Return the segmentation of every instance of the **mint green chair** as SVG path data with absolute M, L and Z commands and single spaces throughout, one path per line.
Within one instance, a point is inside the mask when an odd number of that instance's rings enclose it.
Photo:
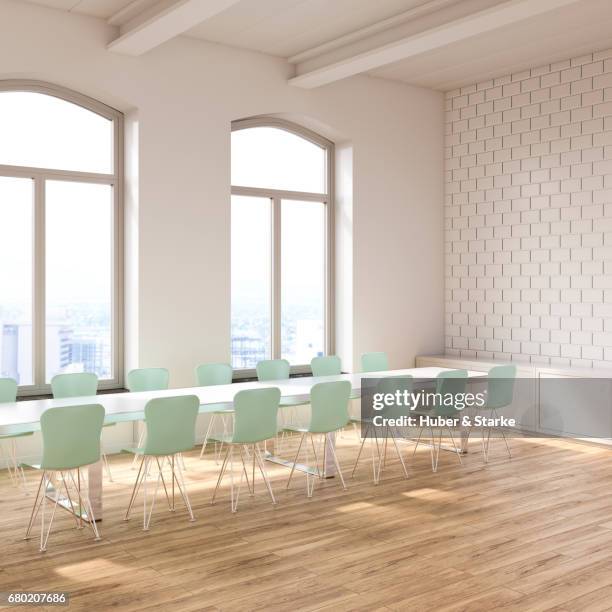
M 435 394 L 441 398 L 449 398 L 449 402 L 439 401 L 429 409 L 418 409 L 412 412 L 414 416 L 426 415 L 447 418 L 460 418 L 463 408 L 458 406 L 459 402 L 452 400 L 454 396 L 464 395 L 466 391 L 468 375 L 467 371 L 462 369 L 441 372 L 436 378 Z M 431 438 L 430 450 L 431 454 L 432 471 L 436 473 L 442 444 L 442 437 L 444 430 L 448 431 L 453 447 L 453 451 L 462 464 L 461 451 L 455 443 L 452 428 L 445 425 L 440 427 L 429 427 Z M 417 450 L 425 427 L 421 427 L 414 448 L 413 457 Z M 438 429 L 438 436 L 437 443 L 434 429 Z
M 511 405 L 513 401 L 514 388 L 517 370 L 516 366 L 511 364 L 494 366 L 488 371 L 487 381 L 486 404 L 478 410 L 480 414 L 489 413 L 488 417 L 499 418 L 497 411 Z M 499 431 L 504 441 L 508 457 L 512 459 L 512 456 L 508 442 L 502 427 L 496 427 L 490 426 L 487 430 L 486 440 L 485 441 L 484 428 L 481 433 L 482 437 L 482 448 L 484 462 L 488 462 L 490 439 L 491 434 L 493 430 Z
M 79 397 L 88 397 L 97 395 L 98 378 L 95 373 L 84 373 L 68 373 L 55 375 L 51 381 L 52 394 L 55 399 L 61 399 Z M 108 479 L 112 482 L 112 475 L 106 454 L 102 452 L 102 458 Z M 104 427 L 116 426 L 116 422 L 110 422 L 104 423 Z
M 141 368 L 131 370 L 127 376 L 127 387 L 130 392 L 140 392 L 162 390 L 168 389 L 169 381 L 169 371 L 165 368 Z
M 370 352 L 362 354 L 361 359 L 362 372 L 366 373 L 371 372 L 389 371 L 388 359 L 386 353 L 382 352 Z
M 92 373 L 68 373 L 64 374 L 59 374 L 54 376 L 51 381 L 51 386 L 53 397 L 60 399 L 76 397 L 87 397 L 96 395 L 98 384 L 98 378 L 96 374 Z
M 280 380 L 288 380 L 290 377 L 290 363 L 285 359 L 273 359 L 259 361 L 256 366 L 256 370 L 258 381 L 265 382 Z M 277 451 L 280 455 L 282 451 L 282 446 L 287 430 L 286 425 L 294 425 L 298 420 L 298 415 L 294 407 L 306 405 L 308 404 L 302 400 L 285 400 L 280 403 L 280 408 L 279 425 L 282 435 L 276 440 Z
M 141 485 L 143 489 L 143 530 L 148 531 L 160 482 L 163 486 L 170 511 L 175 511 L 175 486 L 177 487 L 188 512 L 190 522 L 195 520 L 185 485 L 180 462 L 175 459 L 183 453 L 193 449 L 195 442 L 195 425 L 199 407 L 199 398 L 193 395 L 151 399 L 145 406 L 145 421 L 147 432 L 145 446 L 136 451 L 141 457 L 140 467 L 124 519 L 129 520 L 130 513 Z M 150 507 L 147 513 L 147 480 L 154 462 L 157 467 L 158 475 Z M 171 483 L 167 486 L 163 471 L 166 462 L 169 464 Z M 171 494 L 167 491 L 171 486 Z
M 265 382 L 273 380 L 282 380 L 290 378 L 290 363 L 285 359 L 273 359 L 271 360 L 265 360 L 259 361 L 256 365 L 256 369 L 257 377 L 260 382 Z
M 25 491 L 26 487 L 26 481 L 23 469 L 18 460 L 17 445 L 17 439 L 33 435 L 32 431 L 13 434 L 0 434 L 0 458 L 6 462 L 6 467 L 10 478 L 14 485 L 19 486 L 20 481 Z M 16 401 L 18 385 L 14 379 L 10 378 L 0 378 L 0 411 L 3 403 L 13 403 Z M 8 448 L 5 449 L 4 442 L 8 442 Z
M 206 386 L 231 384 L 233 379 L 233 370 L 231 365 L 227 363 L 207 363 L 197 366 L 195 370 L 197 386 Z
M 341 375 L 341 361 L 339 357 L 335 356 L 322 356 L 320 357 L 316 357 L 311 360 L 311 365 L 312 375 L 316 377 L 323 376 Z
M 392 440 L 396 454 L 402 467 L 405 478 L 409 476 L 403 456 L 397 442 L 397 428 L 389 426 L 380 429 L 376 427 L 370 418 L 362 422 L 363 434 L 360 449 L 350 477 L 354 477 L 367 438 L 371 440 L 372 456 L 373 481 L 375 485 L 379 484 L 381 471 L 386 468 L 388 442 L 389 438 Z M 409 394 L 413 392 L 414 380 L 411 375 L 397 377 L 387 377 L 380 379 L 374 392 L 383 394 L 400 392 Z M 396 419 L 411 414 L 409 407 L 395 405 L 386 407 L 381 411 L 374 412 L 390 419 Z M 383 434 L 383 439 L 379 440 L 378 433 Z
M 98 379 L 96 373 L 68 373 L 55 375 L 51 381 L 52 394 L 55 399 L 61 399 L 79 397 L 88 397 L 97 395 Z M 112 476 L 109 463 L 106 454 L 102 452 L 102 458 L 108 479 L 112 482 Z M 111 427 L 117 424 L 114 422 L 106 422 L 102 427 Z
M 82 528 L 84 518 L 91 528 L 97 541 L 100 537 L 88 492 L 82 489 L 83 478 L 81 472 L 82 467 L 98 462 L 100 458 L 100 438 L 105 416 L 104 408 L 98 404 L 84 405 L 50 408 L 41 415 L 40 422 L 43 446 L 42 460 L 39 467 L 42 471 L 42 475 L 26 532 L 25 539 L 29 539 L 33 523 L 40 511 L 41 519 L 40 552 L 45 551 L 55 514 L 63 487 L 67 502 L 74 515 L 77 528 Z M 45 531 L 45 517 L 47 498 L 54 494 L 53 507 L 48 526 Z M 75 497 L 70 494 L 71 488 Z
M 345 427 L 349 423 L 348 405 L 351 392 L 351 383 L 347 381 L 335 381 L 315 384 L 311 389 L 310 395 L 311 413 L 310 422 L 307 428 L 289 427 L 290 431 L 294 431 L 302 434 L 287 483 L 288 489 L 305 439 L 309 437 L 313 452 L 315 465 L 314 469 L 306 471 L 306 488 L 308 498 L 312 497 L 315 483 L 314 473 L 321 479 L 325 477 L 325 469 L 327 461 L 327 451 L 330 451 L 343 488 L 347 488 L 344 480 L 331 435 Z M 319 454 L 317 453 L 315 439 L 320 436 Z M 307 465 L 309 460 L 308 441 L 305 446 Z M 322 460 L 321 468 L 319 468 L 319 456 Z
M 339 357 L 335 356 L 324 356 L 320 357 L 316 357 L 311 360 L 311 366 L 312 372 L 314 377 L 323 376 L 328 376 L 339 375 L 342 373 L 341 368 L 341 361 Z M 360 440 L 360 436 L 357 425 L 361 421 L 360 417 L 349 414 L 349 421 L 352 425 L 358 440 Z
M 129 371 L 127 377 L 127 387 L 130 392 L 141 392 L 163 390 L 168 389 L 169 383 L 169 371 L 165 368 L 140 368 Z M 144 426 L 141 426 L 141 430 L 139 436 L 136 448 L 141 448 L 144 442 L 145 430 Z M 135 454 L 132 465 L 132 469 L 134 469 L 138 458 L 138 454 Z M 129 448 L 124 451 L 133 453 L 135 449 Z
M 209 363 L 197 366 L 195 370 L 196 378 L 196 384 L 203 387 L 210 386 L 231 384 L 233 379 L 233 370 L 231 365 L 226 363 Z M 233 414 L 233 409 L 225 406 L 208 405 L 201 407 L 199 412 L 210 415 L 209 421 L 202 445 L 200 455 L 200 459 L 202 459 L 212 432 L 214 427 L 218 426 L 220 420 L 224 436 L 230 431 L 231 423 L 231 418 Z M 222 447 L 220 447 L 215 455 L 216 459 L 218 460 Z
M 251 495 L 255 495 L 255 465 L 258 467 L 273 504 L 277 504 L 269 480 L 261 451 L 260 444 L 275 437 L 278 431 L 277 418 L 281 391 L 277 388 L 271 387 L 239 391 L 234 397 L 234 429 L 233 434 L 216 438 L 228 446 L 220 471 L 216 486 L 210 504 L 214 504 L 217 492 L 229 465 L 231 485 L 230 492 L 230 503 L 232 513 L 237 511 L 241 487 L 244 477 Z M 237 450 L 242 467 L 239 483 L 236 488 L 234 481 L 234 455 Z M 251 458 L 251 475 L 250 480 L 247 465 Z

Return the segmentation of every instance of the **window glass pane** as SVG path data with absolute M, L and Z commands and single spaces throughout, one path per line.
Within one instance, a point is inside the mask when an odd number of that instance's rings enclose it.
M 231 138 L 232 153 L 231 178 L 232 185 L 321 193 L 325 193 L 325 179 L 326 157 L 325 150 L 305 139 L 284 130 L 268 127 L 253 128 L 233 131 Z
M 33 181 L 29 179 L 0 177 L 0 377 L 12 377 L 21 385 L 33 384 L 32 334 L 33 238 Z
M 236 368 L 254 368 L 259 360 L 270 358 L 271 352 L 271 224 L 271 201 L 267 198 L 232 196 L 231 223 L 231 325 L 232 365 Z
M 46 376 L 48 382 L 56 373 L 85 371 L 97 373 L 100 378 L 112 378 L 111 347 L 112 299 L 111 294 L 112 270 L 112 188 L 108 185 L 55 181 L 46 181 Z
M 325 242 L 325 205 L 321 203 L 283 200 L 281 204 L 281 326 L 282 357 L 296 365 L 309 364 L 312 357 L 324 355 Z
M 0 93 L 0 164 L 105 173 L 112 173 L 112 156 L 113 122 L 95 113 L 56 97 L 37 93 L 9 91 Z

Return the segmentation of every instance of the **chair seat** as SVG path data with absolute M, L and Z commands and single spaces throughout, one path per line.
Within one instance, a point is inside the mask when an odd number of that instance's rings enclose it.
M 25 432 L 10 434 L 1 434 L 0 436 L 0 440 L 16 438 L 22 437 L 29 436 L 33 435 L 34 432 L 28 431 L 30 432 Z

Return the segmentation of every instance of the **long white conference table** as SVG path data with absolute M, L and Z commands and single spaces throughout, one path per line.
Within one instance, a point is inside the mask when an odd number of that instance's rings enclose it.
M 144 421 L 144 409 L 148 401 L 155 398 L 185 395 L 195 395 L 200 399 L 201 413 L 210 413 L 213 408 L 233 408 L 233 397 L 241 390 L 268 387 L 278 387 L 281 393 L 281 402 L 297 404 L 301 402 L 308 403 L 311 389 L 316 383 L 347 380 L 352 384 L 352 398 L 360 397 L 362 378 L 374 378 L 410 376 L 420 379 L 431 379 L 450 368 L 423 367 L 370 373 L 358 373 L 319 377 L 307 376 L 281 380 L 260 382 L 255 381 L 203 387 L 176 388 L 161 391 L 128 393 L 124 392 L 99 394 L 94 396 L 78 397 L 66 399 L 47 399 L 27 400 L 2 404 L 0 411 L 0 434 L 8 434 L 40 430 L 40 416 L 49 408 L 63 406 L 90 404 L 101 404 L 105 409 L 105 422 Z M 101 461 L 88 467 L 89 495 L 96 520 L 100 520 L 102 516 L 103 471 Z M 468 371 L 468 377 L 473 378 L 486 376 L 486 372 Z M 325 466 L 326 471 L 333 472 L 333 465 Z M 328 436 L 328 443 L 333 444 L 334 436 Z M 327 457 L 331 457 L 331 453 L 327 453 Z

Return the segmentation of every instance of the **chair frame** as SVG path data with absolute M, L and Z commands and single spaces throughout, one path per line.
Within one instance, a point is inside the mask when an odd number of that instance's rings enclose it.
M 190 522 L 194 522 L 195 518 L 184 481 L 183 471 L 181 467 L 182 453 L 175 453 L 167 456 L 149 455 L 142 455 L 138 473 L 132 489 L 130 500 L 123 521 L 128 521 L 136 498 L 141 487 L 143 488 L 143 531 L 149 530 L 160 482 L 161 480 L 170 512 L 174 512 L 176 508 L 176 489 L 177 487 L 187 510 Z M 158 470 L 157 478 L 150 507 L 147 514 L 147 489 L 148 478 L 153 460 L 155 460 Z M 171 496 L 163 474 L 163 469 L 167 460 L 170 468 L 171 476 Z
M 306 489 L 308 499 L 313 497 L 315 483 L 317 479 L 322 480 L 326 479 L 325 468 L 327 460 L 327 448 L 329 447 L 335 467 L 340 478 L 340 482 L 343 490 L 347 490 L 347 486 L 338 460 L 334 444 L 328 444 L 328 434 L 336 432 L 320 433 L 305 431 L 302 434 L 293 462 L 289 477 L 285 489 L 289 489 L 291 482 L 299 457 L 305 439 L 309 436 L 315 463 L 314 470 L 310 469 L 306 470 Z M 320 449 L 319 454 L 317 454 L 315 440 L 315 436 L 321 436 Z M 306 464 L 309 465 L 310 455 L 307 442 L 305 446 L 306 458 Z M 321 470 L 319 467 L 319 456 L 322 458 L 322 465 Z
M 230 506 L 233 513 L 237 512 L 241 488 L 244 476 L 251 497 L 255 496 L 255 465 L 258 467 L 273 505 L 277 504 L 265 466 L 265 461 L 259 443 L 240 443 L 228 442 L 226 451 L 213 494 L 210 505 L 214 505 L 218 490 L 226 473 L 228 465 L 230 469 Z M 238 448 L 239 456 L 242 466 L 241 475 L 237 487 L 234 482 L 234 452 L 236 447 Z M 247 462 L 252 459 L 252 473 L 250 482 L 247 467 Z
M 41 477 L 24 539 L 29 540 L 33 525 L 39 512 L 41 516 L 40 552 L 45 552 L 57 508 L 60 503 L 61 488 L 60 483 L 55 482 L 59 476 L 69 504 L 71 513 L 74 517 L 77 529 L 82 530 L 84 522 L 90 525 L 95 541 L 99 541 L 101 537 L 97 526 L 88 490 L 83 490 L 82 483 L 87 483 L 80 468 L 71 470 L 44 470 Z M 46 531 L 45 526 L 47 500 L 54 504 Z M 67 476 L 72 484 L 78 503 L 76 507 L 71 498 Z M 55 495 L 52 500 L 49 495 L 54 490 Z

